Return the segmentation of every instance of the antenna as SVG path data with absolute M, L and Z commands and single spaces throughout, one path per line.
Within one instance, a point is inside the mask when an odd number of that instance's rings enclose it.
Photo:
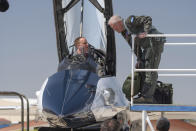
M 84 12 L 83 14 L 84 10 L 84 0 L 82 0 L 81 5 L 81 13 L 80 26 L 80 37 L 82 37 L 83 31 L 83 16 Z

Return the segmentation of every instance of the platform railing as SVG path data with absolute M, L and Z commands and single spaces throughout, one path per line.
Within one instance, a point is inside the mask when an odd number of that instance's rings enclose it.
M 134 87 L 133 89 L 134 83 L 134 72 L 145 72 L 152 71 L 150 72 L 154 71 L 165 72 L 165 71 L 170 72 L 185 72 L 183 71 L 190 72 L 196 72 L 196 69 L 135 69 L 134 62 L 134 40 L 136 36 L 134 35 L 132 35 L 132 67 L 131 71 L 132 75 L 131 90 L 131 106 L 133 105 L 134 99 L 133 101 Z M 145 37 L 196 37 L 196 34 L 149 34 Z M 159 74 L 159 76 L 196 76 L 196 74 Z M 196 43 L 163 43 L 166 45 L 196 45 Z
M 136 36 L 134 35 L 132 35 L 132 67 L 131 71 L 132 75 L 131 79 L 132 79 L 131 85 L 131 109 L 135 110 L 142 111 L 142 131 L 146 131 L 146 120 L 149 125 L 150 129 L 153 131 L 155 131 L 151 123 L 146 111 L 145 107 L 141 107 L 144 105 L 138 105 L 137 107 L 133 108 L 132 107 L 134 107 L 133 104 L 134 100 L 133 102 L 134 87 L 133 89 L 134 83 L 134 72 L 142 72 L 153 71 L 166 72 L 164 71 L 171 72 L 196 72 L 196 69 L 135 69 L 134 62 L 134 40 Z M 196 37 L 196 34 L 149 34 L 145 37 Z M 176 106 L 175 109 L 172 107 L 167 107 L 167 109 L 163 108 L 165 106 L 161 106 L 161 108 L 159 107 L 158 108 L 162 110 L 159 111 L 180 111 L 184 110 L 189 111 L 196 111 L 196 107 L 194 106 L 185 107 L 181 106 Z M 172 76 L 176 77 L 183 76 L 181 77 L 191 76 L 195 77 L 196 75 L 196 74 L 176 74 L 172 73 L 174 74 L 159 74 L 159 76 Z M 166 45 L 196 45 L 196 43 L 163 43 Z M 154 109 L 153 105 L 152 104 L 151 106 L 152 108 L 149 110 L 154 111 L 152 110 L 157 111 L 157 107 L 156 105 Z M 157 105 L 159 106 L 161 105 Z M 187 109 L 184 109 L 185 108 Z
M 21 131 L 24 131 L 24 103 L 23 99 L 27 100 L 26 101 L 27 109 L 27 131 L 29 131 L 29 102 L 26 96 L 25 96 L 21 94 L 16 92 L 12 92 L 0 91 L 0 96 L 18 96 L 20 98 L 21 102 Z

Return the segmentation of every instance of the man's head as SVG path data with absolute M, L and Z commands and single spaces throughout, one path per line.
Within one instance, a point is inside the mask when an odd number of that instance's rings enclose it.
M 162 117 L 157 121 L 156 126 L 156 130 L 159 131 L 169 131 L 170 125 L 170 123 L 168 119 L 164 117 Z
M 9 4 L 7 0 L 0 0 L 0 12 L 4 12 L 8 10 L 9 6 Z
M 114 16 L 116 15 L 112 16 L 109 20 L 108 23 L 112 29 L 118 32 L 119 33 L 120 33 L 125 30 L 124 24 L 123 23 L 123 19 L 119 16 Z
M 135 120 L 131 122 L 130 129 L 132 131 L 141 131 L 142 129 L 142 120 L 140 119 L 136 120 Z
M 115 119 L 109 119 L 105 121 L 104 121 L 101 126 L 101 130 L 99 131 L 120 131 L 120 127 L 121 127 L 119 122 Z
M 86 38 L 83 37 L 79 37 L 75 39 L 74 44 L 75 45 L 77 54 L 84 54 L 88 53 L 88 43 L 86 39 Z

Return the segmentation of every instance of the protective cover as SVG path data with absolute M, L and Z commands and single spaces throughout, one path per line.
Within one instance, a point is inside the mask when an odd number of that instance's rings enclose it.
M 96 48 L 96 49 L 100 49 L 105 52 L 106 50 L 106 44 L 105 25 L 105 19 L 102 13 L 97 10 L 92 3 L 88 0 L 84 0 L 83 11 L 84 11 L 83 20 L 81 24 L 81 1 L 79 2 L 67 12 L 64 15 L 64 25 L 67 43 L 69 48 L 70 46 L 71 46 L 76 38 L 80 36 L 80 25 L 82 24 L 83 29 L 82 30 L 82 36 L 86 38 L 90 44 Z M 62 0 L 62 3 L 63 7 L 66 7 L 71 0 Z M 104 8 L 104 1 L 102 0 L 98 0 L 99 4 Z M 72 49 L 70 47 L 69 50 L 71 53 Z
M 96 119 L 96 121 L 102 121 L 106 119 L 110 118 L 114 116 L 119 112 L 124 110 L 128 107 L 129 103 L 129 101 L 125 98 L 125 94 L 122 91 L 122 89 L 116 78 L 117 77 L 104 77 L 106 78 L 102 78 L 98 81 L 96 93 L 91 109 Z
M 38 99 L 39 101 L 39 106 L 40 110 L 44 113 L 45 118 L 50 122 L 50 125 L 55 126 L 68 127 L 75 128 L 84 126 L 92 124 L 110 118 L 114 116 L 119 112 L 126 109 L 128 106 L 128 102 L 126 99 L 116 78 L 114 77 L 99 78 L 96 74 L 88 70 L 76 69 L 70 69 L 68 70 L 63 70 L 58 72 L 46 79 L 40 91 Z
M 90 109 L 95 96 L 96 88 L 97 83 L 99 79 L 97 75 L 87 70 L 73 69 L 69 70 L 66 70 L 55 73 L 55 74 L 48 78 L 47 82 L 45 85 L 45 89 L 43 90 L 42 101 L 42 107 L 43 111 L 52 124 L 55 125 L 63 126 L 68 127 L 79 127 L 87 125 L 91 123 L 95 123 L 95 120 L 93 115 Z

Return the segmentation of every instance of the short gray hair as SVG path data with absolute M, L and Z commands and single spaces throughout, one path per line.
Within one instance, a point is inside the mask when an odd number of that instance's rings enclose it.
M 114 24 L 118 22 L 124 20 L 119 16 L 115 15 L 111 17 L 108 22 L 109 26 L 111 24 Z

